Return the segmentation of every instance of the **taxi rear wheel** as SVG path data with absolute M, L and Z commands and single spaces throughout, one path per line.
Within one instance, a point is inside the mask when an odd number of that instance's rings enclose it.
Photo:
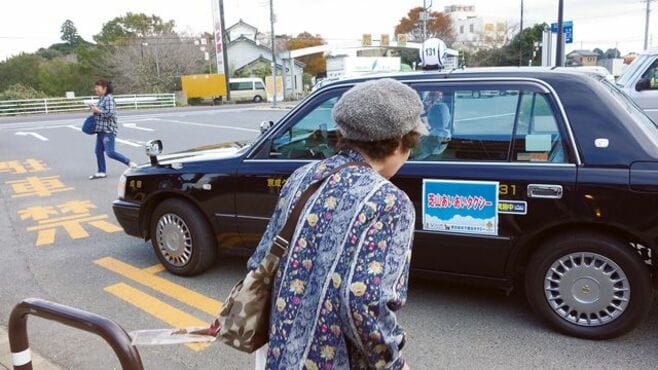
M 556 238 L 548 242 L 533 255 L 526 270 L 525 287 L 527 298 L 534 311 L 556 330 L 568 335 L 589 339 L 607 339 L 621 336 L 639 325 L 647 316 L 652 305 L 653 291 L 650 274 L 647 267 L 634 251 L 619 241 L 605 236 L 583 233 Z
M 216 260 L 217 247 L 212 229 L 200 211 L 187 202 L 179 199 L 167 199 L 157 206 L 151 219 L 151 239 L 153 250 L 160 261 L 172 274 L 187 276 L 199 274 L 207 270 Z

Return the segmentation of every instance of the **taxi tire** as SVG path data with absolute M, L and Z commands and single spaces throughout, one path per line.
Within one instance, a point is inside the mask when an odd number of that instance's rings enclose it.
M 598 340 L 615 338 L 625 334 L 636 327 L 647 317 L 652 306 L 654 292 L 648 267 L 641 259 L 636 252 L 619 240 L 601 234 L 585 233 L 576 233 L 566 236 L 557 237 L 545 243 L 531 258 L 526 269 L 525 284 L 525 290 L 527 299 L 534 312 L 552 327 L 563 334 L 581 338 Z M 631 294 L 627 307 L 620 317 L 610 323 L 599 326 L 585 327 L 569 322 L 558 315 L 549 305 L 544 292 L 544 280 L 546 273 L 553 263 L 563 256 L 582 252 L 596 253 L 610 259 L 620 267 L 626 275 L 629 281 Z
M 156 207 L 151 218 L 151 244 L 156 255 L 165 268 L 170 272 L 176 275 L 185 276 L 191 276 L 200 274 L 206 271 L 215 263 L 217 256 L 217 248 L 216 239 L 211 227 L 206 219 L 200 211 L 190 203 L 180 199 L 166 199 Z M 168 213 L 172 213 L 183 219 L 190 230 L 192 241 L 192 253 L 189 263 L 183 266 L 176 266 L 168 262 L 161 253 L 155 236 L 157 224 L 161 217 Z

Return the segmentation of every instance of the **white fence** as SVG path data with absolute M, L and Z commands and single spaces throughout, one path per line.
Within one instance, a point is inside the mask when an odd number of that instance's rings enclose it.
M 31 114 L 46 114 L 60 112 L 89 111 L 88 103 L 95 103 L 98 98 L 89 96 L 90 97 L 62 98 L 30 99 L 28 100 L 0 100 L 0 116 Z M 115 95 L 115 101 L 118 109 L 132 109 L 151 108 L 172 107 L 176 107 L 176 101 L 175 94 L 147 94 Z

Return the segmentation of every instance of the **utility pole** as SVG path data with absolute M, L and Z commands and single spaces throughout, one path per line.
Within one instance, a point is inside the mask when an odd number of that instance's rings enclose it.
M 648 43 L 649 39 L 649 24 L 651 9 L 651 2 L 655 0 L 645 0 L 646 4 L 645 28 L 644 43 L 644 50 L 647 50 L 649 45 Z
M 272 55 L 272 65 L 273 87 L 273 102 L 272 107 L 276 107 L 277 101 L 277 74 L 276 55 L 276 51 L 274 25 L 274 17 L 273 4 L 273 0 L 270 0 L 270 17 L 271 33 Z
M 427 9 L 426 0 L 423 0 L 423 10 L 421 14 L 423 23 L 423 30 L 422 39 L 423 43 L 426 39 L 427 37 Z
M 563 44 L 564 40 L 563 29 L 563 13 L 564 5 L 563 0 L 559 0 L 558 11 L 557 37 L 556 54 L 556 61 L 555 65 L 560 67 L 563 66 L 563 60 L 564 62 L 563 53 Z
M 521 0 L 521 20 L 519 26 L 519 67 L 524 64 L 523 63 L 523 0 Z
M 224 62 L 224 72 L 226 83 L 226 94 L 227 101 L 230 101 L 229 74 L 229 64 L 227 52 L 227 38 L 224 17 L 224 9 L 223 0 L 219 0 L 219 10 L 220 14 L 222 46 L 222 51 Z
M 523 62 L 522 53 L 523 55 L 523 47 L 522 40 L 523 32 L 524 26 L 523 28 L 524 14 L 524 0 L 521 0 L 520 15 L 520 21 L 519 42 L 519 66 L 521 66 Z

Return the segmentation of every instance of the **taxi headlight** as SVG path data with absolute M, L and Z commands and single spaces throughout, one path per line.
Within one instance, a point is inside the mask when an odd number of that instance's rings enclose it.
M 125 196 L 126 190 L 127 178 L 123 173 L 119 179 L 119 181 L 117 187 L 117 194 L 119 199 L 123 199 Z

